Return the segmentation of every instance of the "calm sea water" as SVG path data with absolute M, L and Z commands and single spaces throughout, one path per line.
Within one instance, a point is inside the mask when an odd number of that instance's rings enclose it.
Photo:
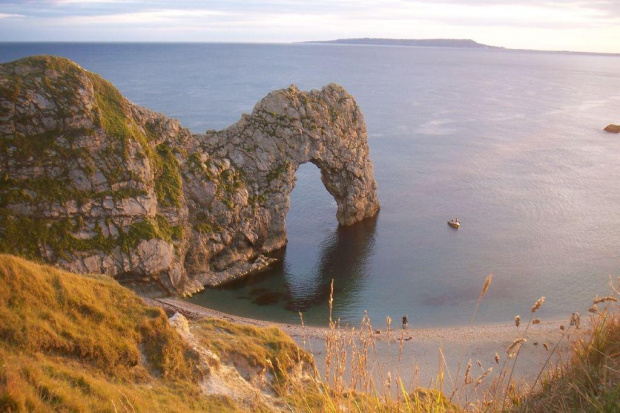
M 329 285 L 333 278 L 335 286 L 334 316 L 356 324 L 367 310 L 376 325 L 384 325 L 386 315 L 398 320 L 406 313 L 414 326 L 443 326 L 468 324 L 485 277 L 492 272 L 494 280 L 477 316 L 477 323 L 507 322 L 517 314 L 525 315 L 539 296 L 548 297 L 540 313 L 543 318 L 565 317 L 573 311 L 585 312 L 595 294 L 606 294 L 608 278 L 620 276 L 620 136 L 602 132 L 606 123 L 620 123 L 620 57 L 553 54 L 489 50 L 308 45 L 170 44 L 0 44 L 1 63 L 32 54 L 64 55 L 113 82 L 132 101 L 178 119 L 195 132 L 227 127 L 270 91 L 293 84 L 306 90 L 337 81 L 355 96 L 365 115 L 382 209 L 378 217 L 349 228 L 339 228 L 335 217 L 336 205 L 322 185 L 318 169 L 310 164 L 300 167 L 287 221 L 289 242 L 281 263 L 272 269 L 224 289 L 209 290 L 189 300 L 237 315 L 295 323 L 301 310 L 308 324 L 327 324 Z M 463 227 L 457 231 L 450 229 L 445 221 L 458 215 Z

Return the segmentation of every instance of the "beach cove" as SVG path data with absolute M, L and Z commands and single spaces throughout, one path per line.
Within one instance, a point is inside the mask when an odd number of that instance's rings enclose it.
M 617 274 L 619 233 L 613 230 L 620 193 L 617 157 L 620 141 L 601 129 L 614 120 L 620 105 L 620 60 L 616 56 L 553 54 L 505 50 L 312 45 L 120 44 L 32 43 L 0 46 L 0 59 L 4 62 L 35 53 L 65 56 L 108 79 L 131 101 L 177 119 L 195 133 L 224 128 L 235 122 L 269 92 L 295 84 L 301 90 L 318 89 L 331 82 L 339 83 L 354 97 L 364 115 L 381 208 L 378 218 L 347 229 L 337 227 L 336 204 L 321 183 L 319 169 L 305 164 L 297 172 L 286 227 L 288 243 L 279 264 L 241 284 L 207 291 L 190 302 L 243 316 L 287 323 L 296 320 L 301 310 L 308 325 L 326 325 L 329 283 L 335 279 L 334 315 L 351 325 L 358 324 L 366 310 L 378 327 L 385 328 L 383 319 L 408 314 L 422 327 L 467 325 L 481 284 L 490 272 L 495 276 L 493 287 L 476 319 L 480 324 L 498 324 L 523 312 L 541 295 L 548 296 L 540 317 L 551 320 L 576 311 L 585 312 L 592 296 L 606 294 L 608 276 Z M 445 221 L 458 216 L 462 224 L 457 232 L 448 227 Z
M 518 328 L 513 324 L 482 325 L 445 328 L 417 328 L 410 326 L 403 330 L 396 320 L 391 330 L 372 328 L 372 349 L 369 362 L 378 389 L 383 389 L 388 372 L 394 379 L 401 378 L 407 388 L 425 387 L 436 388 L 438 375 L 442 372 L 445 376 L 445 390 L 449 395 L 453 385 L 450 381 L 460 372 L 461 381 L 468 362 L 476 368 L 472 374 L 476 380 L 490 368 L 494 369 L 484 377 L 484 383 L 479 390 L 481 395 L 492 380 L 496 378 L 507 356 L 507 350 L 519 338 L 523 337 L 525 324 Z M 169 313 L 179 312 L 191 320 L 210 318 L 220 319 L 240 324 L 261 327 L 277 327 L 293 338 L 298 345 L 312 353 L 320 376 L 325 377 L 326 342 L 330 334 L 330 328 L 303 326 L 301 322 L 287 324 L 270 322 L 227 314 L 173 298 L 143 299 L 147 304 L 163 308 Z M 556 364 L 559 360 L 567 358 L 570 339 L 576 336 L 577 330 L 563 337 L 565 330 L 570 325 L 568 320 L 544 321 L 536 325 L 532 325 L 525 335 L 527 340 L 520 348 L 520 361 L 516 366 L 513 377 L 517 383 L 533 383 L 544 368 Z M 348 340 L 359 335 L 359 326 L 341 326 L 336 333 Z M 474 400 L 480 395 L 473 390 L 469 395 Z M 349 345 L 347 349 L 349 359 L 354 348 Z M 495 361 L 496 353 L 500 358 L 500 364 Z M 346 370 L 350 373 L 350 358 Z

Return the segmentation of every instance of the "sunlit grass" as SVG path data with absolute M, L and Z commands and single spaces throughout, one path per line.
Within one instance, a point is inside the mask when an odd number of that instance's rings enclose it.
M 494 355 L 496 372 L 475 364 L 461 356 L 457 371 L 449 372 L 441 347 L 437 375 L 429 389 L 406 383 L 399 370 L 378 365 L 376 334 L 367 316 L 357 328 L 344 327 L 330 316 L 329 328 L 325 330 L 325 369 L 317 372 L 311 356 L 278 328 L 259 328 L 216 319 L 205 319 L 190 323 L 190 330 L 199 343 L 219 356 L 222 363 L 235 368 L 243 378 L 256 387 L 257 403 L 240 403 L 229 396 L 205 394 L 199 383 L 217 366 L 200 364 L 199 355 L 170 325 L 163 311 L 145 306 L 140 298 L 108 277 L 76 275 L 7 255 L 0 255 L 0 411 L 270 411 L 257 398 L 267 394 L 282 411 L 341 412 L 450 412 L 464 410 L 478 412 L 511 411 L 615 411 L 620 402 L 620 316 L 617 310 L 618 286 L 612 285 L 614 295 L 595 299 L 589 317 L 575 315 L 563 326 L 561 339 L 552 346 L 542 343 L 549 357 L 536 379 L 528 384 L 513 379 L 518 363 L 530 362 L 520 353 L 531 326 L 538 324 L 537 312 L 544 304 L 544 297 L 532 305 L 529 318 L 515 317 L 515 337 L 505 350 Z M 404 331 L 392 331 L 389 317 L 386 335 L 402 364 Z M 472 323 L 491 282 L 490 276 L 485 282 L 472 317 Z M 561 346 L 571 349 L 564 361 L 552 366 Z M 333 288 L 329 303 L 333 305 Z

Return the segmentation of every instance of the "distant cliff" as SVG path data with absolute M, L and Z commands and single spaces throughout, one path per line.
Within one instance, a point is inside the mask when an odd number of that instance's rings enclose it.
M 146 294 L 186 293 L 225 281 L 265 265 L 268 261 L 262 255 L 286 244 L 285 220 L 298 166 L 309 161 L 320 167 L 323 182 L 338 204 L 337 220 L 345 226 L 376 214 L 379 208 L 363 117 L 353 98 L 341 86 L 328 85 L 320 91 L 302 92 L 293 87 L 271 93 L 257 104 L 253 112 L 223 131 L 209 131 L 204 135 L 193 135 L 175 120 L 137 106 L 125 99 L 112 84 L 64 58 L 39 56 L 0 65 L 0 251 L 56 264 L 73 272 L 108 274 Z
M 356 45 L 376 45 L 399 46 L 432 47 L 474 48 L 498 48 L 498 47 L 481 44 L 469 39 L 399 39 L 377 38 L 353 38 L 349 39 L 341 39 L 325 41 L 314 41 L 302 42 L 306 43 L 335 44 Z

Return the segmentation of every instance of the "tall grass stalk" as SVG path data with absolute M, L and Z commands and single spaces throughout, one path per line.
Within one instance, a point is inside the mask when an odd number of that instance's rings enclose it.
M 523 387 L 515 382 L 514 376 L 524 343 L 528 340 L 532 326 L 541 322 L 535 315 L 545 302 L 543 296 L 531 308 L 529 321 L 523 326 L 519 316 L 514 319 L 517 330 L 515 340 L 507 347 L 503 356 L 496 353 L 494 359 L 497 366 L 501 366 L 495 377 L 488 386 L 482 386 L 491 376 L 494 367 L 485 365 L 480 361 L 464 363 L 465 348 L 461 347 L 461 354 L 456 375 L 451 375 L 442 344 L 438 350 L 437 373 L 429 390 L 420 389 L 419 385 L 418 366 L 413 365 L 411 382 L 408 389 L 402 378 L 406 329 L 395 335 L 392 329 L 392 319 L 386 318 L 386 331 L 380 335 L 373 328 L 366 312 L 358 328 L 345 326 L 333 315 L 334 283 L 332 279 L 330 290 L 329 307 L 330 323 L 325 335 L 325 370 L 322 381 L 317 371 L 314 388 L 320 393 L 322 401 L 320 410 L 336 412 L 345 411 L 359 411 L 438 412 L 455 411 L 461 406 L 469 411 L 539 411 L 539 393 L 551 387 L 551 383 L 567 376 L 570 367 L 560 365 L 552 370 L 553 362 L 564 343 L 568 341 L 575 326 L 562 327 L 562 335 L 550 351 L 546 342 L 542 345 L 549 353 L 531 386 Z M 602 312 L 591 316 L 592 333 L 594 337 L 587 342 L 582 338 L 577 350 L 591 359 L 596 352 L 600 352 L 604 335 L 611 336 L 602 325 L 608 325 L 612 317 L 605 320 Z M 598 400 L 596 395 L 583 388 L 596 388 L 596 380 L 592 374 L 584 374 L 583 385 L 576 386 L 568 381 L 565 386 L 580 400 L 580 406 L 606 406 L 608 402 Z M 299 393 L 300 403 L 295 404 L 311 411 L 316 405 L 302 392 L 308 389 L 301 385 L 292 385 L 293 393 Z M 472 327 L 483 298 L 488 291 L 492 278 L 490 274 L 485 281 L 470 321 Z M 620 367 L 607 362 L 604 373 L 596 373 L 606 378 L 620 376 Z M 594 299 L 594 305 L 616 304 L 612 296 Z M 393 347 L 392 340 L 398 341 L 397 367 L 391 365 Z M 562 398 L 556 405 L 574 411 L 574 404 Z M 377 337 L 387 341 L 384 354 L 378 354 Z M 618 337 L 617 351 L 604 357 L 620 359 L 620 331 Z M 579 369 L 588 370 L 583 355 L 576 364 Z M 450 397 L 443 395 L 447 384 L 452 386 Z M 613 320 L 620 326 L 620 316 L 614 313 Z M 381 357 L 389 361 L 385 363 L 377 362 Z M 303 327 L 303 317 L 300 313 L 300 319 Z

